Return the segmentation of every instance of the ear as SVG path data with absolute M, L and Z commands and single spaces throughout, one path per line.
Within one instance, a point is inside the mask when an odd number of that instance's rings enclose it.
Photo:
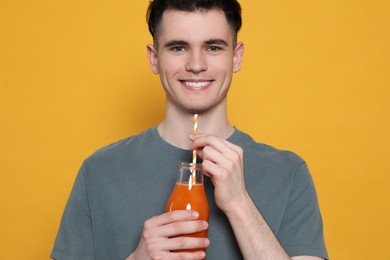
M 236 47 L 233 54 L 233 72 L 235 73 L 240 71 L 243 57 L 244 51 L 244 44 L 241 42 L 239 42 Z
M 155 48 L 152 44 L 148 44 L 147 47 L 147 54 L 149 61 L 150 66 L 153 73 L 158 74 L 158 65 L 157 52 Z

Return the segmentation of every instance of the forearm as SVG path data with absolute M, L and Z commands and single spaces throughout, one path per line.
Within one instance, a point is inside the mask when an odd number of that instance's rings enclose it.
M 235 235 L 236 239 L 237 240 L 244 259 L 276 259 L 280 260 L 287 259 L 291 259 L 284 250 L 271 230 L 247 193 L 241 201 L 234 206 L 226 213 Z

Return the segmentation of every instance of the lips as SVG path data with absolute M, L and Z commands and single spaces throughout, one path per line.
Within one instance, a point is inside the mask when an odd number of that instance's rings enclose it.
M 199 90 L 207 88 L 212 82 L 211 80 L 201 81 L 188 81 L 184 80 L 182 81 L 181 81 L 183 85 L 190 89 L 194 89 Z

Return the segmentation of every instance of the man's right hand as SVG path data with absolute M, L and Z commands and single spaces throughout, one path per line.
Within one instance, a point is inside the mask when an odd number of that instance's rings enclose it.
M 201 251 L 191 252 L 171 252 L 176 250 L 191 249 L 198 249 L 207 248 L 211 242 L 206 238 L 187 237 L 184 235 L 206 230 L 208 227 L 208 223 L 202 220 L 198 220 L 199 216 L 199 212 L 188 210 L 176 210 L 153 217 L 145 221 L 143 231 L 138 245 L 136 249 L 126 260 L 137 260 L 160 259 L 205 259 L 205 252 Z

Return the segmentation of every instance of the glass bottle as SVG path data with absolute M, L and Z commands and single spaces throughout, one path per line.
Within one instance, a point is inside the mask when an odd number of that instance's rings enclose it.
M 171 195 L 166 206 L 166 212 L 174 210 L 194 210 L 199 212 L 199 219 L 202 220 L 209 221 L 209 208 L 207 198 L 205 193 L 204 184 L 204 177 L 201 169 L 201 165 L 192 163 L 180 162 L 178 165 L 179 170 L 177 180 Z M 185 236 L 200 237 L 207 237 L 207 230 L 187 235 Z

